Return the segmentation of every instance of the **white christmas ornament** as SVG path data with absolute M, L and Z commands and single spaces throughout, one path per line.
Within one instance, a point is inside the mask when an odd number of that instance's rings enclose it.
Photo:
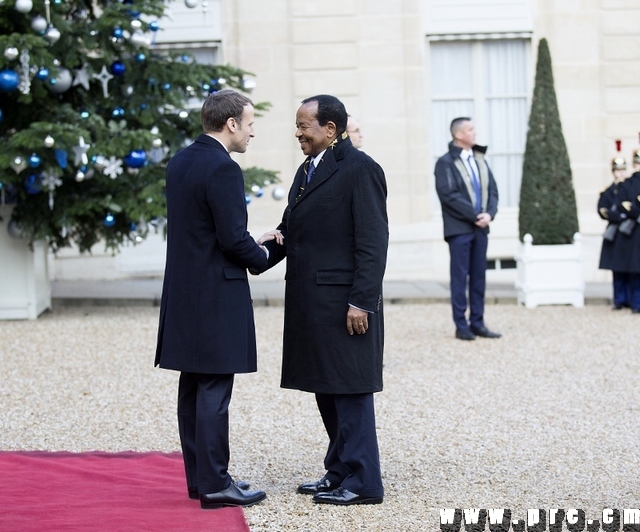
M 73 79 L 71 73 L 68 69 L 64 68 L 60 68 L 58 75 L 54 79 L 56 83 L 51 83 L 51 81 L 46 85 L 49 90 L 54 93 L 59 94 L 67 91 L 71 87 Z
M 285 189 L 282 187 L 279 186 L 275 187 L 272 193 L 272 197 L 277 200 L 280 200 L 284 198 L 286 193 Z
M 115 179 L 124 172 L 122 167 L 123 161 L 120 159 L 118 159 L 114 156 L 109 157 L 111 158 L 105 160 L 105 167 L 103 173 L 108 176 L 112 179 Z
M 52 45 L 54 44 L 60 39 L 61 35 L 60 31 L 56 28 L 54 26 L 50 25 L 46 31 L 44 35 L 44 38 Z
M 46 31 L 47 27 L 47 22 L 45 18 L 39 15 L 32 20 L 31 25 L 32 29 L 38 34 L 42 34 Z
M 55 142 L 54 138 L 50 135 L 46 135 L 48 136 L 44 139 L 44 146 L 48 148 L 50 148 L 54 146 Z
M 103 93 L 104 98 L 109 98 L 108 85 L 109 80 L 113 79 L 114 76 L 109 73 L 105 64 L 103 66 L 99 74 L 93 74 L 92 77 L 98 80 L 102 83 Z
M 33 7 L 33 3 L 32 0 L 16 0 L 14 7 L 18 12 L 25 14 L 31 11 Z
M 186 7 L 191 8 L 195 8 L 197 5 L 197 0 L 185 0 L 185 3 Z
M 83 64 L 82 68 L 75 70 L 75 76 L 73 80 L 72 86 L 82 85 L 86 89 L 84 90 L 89 90 L 89 74 L 87 68 L 88 68 L 88 64 Z
M 87 152 L 91 146 L 85 143 L 84 138 L 80 136 L 78 145 L 73 147 L 72 149 L 75 155 L 75 160 L 74 162 L 75 166 L 87 165 L 88 161 Z
M 18 49 L 14 47 L 10 47 L 5 49 L 4 54 L 5 58 L 11 61 L 15 60 L 18 57 L 19 53 Z

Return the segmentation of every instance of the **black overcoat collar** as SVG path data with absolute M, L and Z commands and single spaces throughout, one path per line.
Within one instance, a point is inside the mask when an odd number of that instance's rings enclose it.
M 216 148 L 230 156 L 230 154 L 222 143 L 216 139 L 201 132 L 195 140 L 195 142 L 203 143 Z

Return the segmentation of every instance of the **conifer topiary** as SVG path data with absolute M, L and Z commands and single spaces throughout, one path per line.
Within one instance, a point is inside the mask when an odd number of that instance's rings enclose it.
M 535 83 L 524 156 L 519 208 L 519 233 L 521 241 L 526 233 L 532 235 L 534 245 L 572 244 L 573 236 L 579 230 L 575 195 L 569 158 L 562 130 L 554 86 L 551 58 L 547 41 L 543 37 L 539 44 Z

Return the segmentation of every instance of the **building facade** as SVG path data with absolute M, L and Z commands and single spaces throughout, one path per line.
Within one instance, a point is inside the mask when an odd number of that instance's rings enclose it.
M 614 139 L 621 139 L 625 158 L 638 146 L 640 120 L 640 4 L 635 0 L 276 0 L 174 0 L 154 46 L 191 49 L 201 61 L 229 63 L 252 73 L 252 99 L 271 102 L 272 109 L 256 120 L 256 134 L 246 154 L 234 156 L 241 166 L 259 166 L 277 171 L 286 190 L 303 157 L 295 137 L 295 112 L 303 98 L 325 92 L 339 97 L 360 123 L 364 138 L 363 149 L 381 164 L 387 175 L 390 242 L 386 279 L 415 279 L 448 280 L 448 251 L 442 235 L 442 221 L 432 173 L 436 159 L 448 149 L 450 120 L 457 116 L 471 116 L 476 124 L 478 143 L 490 146 L 487 155 L 500 191 L 499 213 L 491 226 L 488 280 L 509 283 L 515 281 L 514 258 L 518 245 L 518 205 L 522 164 L 532 92 L 538 41 L 545 36 L 549 43 L 562 126 L 571 161 L 583 244 L 583 272 L 586 282 L 608 281 L 609 272 L 597 270 L 603 224 L 595 211 L 599 192 L 611 181 L 610 161 L 614 154 Z M 98 245 L 90 258 L 67 249 L 52 261 L 56 279 L 99 279 L 162 274 L 164 266 L 164 241 L 159 233 L 140 246 L 126 248 L 116 256 L 105 255 Z M 278 224 L 285 204 L 273 198 L 271 185 L 261 198 L 253 198 L 248 207 L 250 230 L 256 237 Z M 264 274 L 271 279 L 282 278 L 283 267 Z

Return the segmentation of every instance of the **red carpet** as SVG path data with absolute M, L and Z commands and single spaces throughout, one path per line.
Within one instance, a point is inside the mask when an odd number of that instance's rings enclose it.
M 90 453 L 46 452 L 0 452 L 0 532 L 137 531 L 206 531 L 245 532 L 249 531 L 241 508 L 224 508 L 216 510 L 201 510 L 198 502 L 187 497 L 181 453 L 141 453 L 129 452 L 117 453 L 95 452 Z

